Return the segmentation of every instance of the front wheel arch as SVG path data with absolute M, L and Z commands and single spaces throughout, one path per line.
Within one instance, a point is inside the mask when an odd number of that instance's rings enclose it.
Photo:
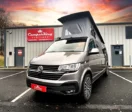
M 85 103 L 90 99 L 92 92 L 92 83 L 91 76 L 89 72 L 87 72 L 87 75 L 86 73 L 83 79 L 81 91 L 79 95 L 80 95 L 80 101 L 81 101 Z M 89 89 L 87 91 L 87 86 Z M 89 82 L 88 80 L 89 77 Z M 91 81 L 90 82 L 90 80 L 91 80 Z M 88 81 L 88 82 L 87 83 L 87 81 Z M 89 85 L 87 85 L 87 84 L 88 84 Z M 90 88 L 91 88 L 91 89 L 90 90 Z
M 85 75 L 89 74 L 92 81 L 92 73 L 91 69 L 87 69 L 89 70 L 86 70 L 83 74 L 81 78 L 80 87 L 80 93 L 82 89 L 82 85 Z

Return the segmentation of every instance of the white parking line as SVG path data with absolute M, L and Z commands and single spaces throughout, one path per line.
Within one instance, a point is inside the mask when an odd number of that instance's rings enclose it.
M 23 96 L 32 89 L 30 88 L 28 89 L 22 93 L 14 99 L 10 102 L 15 102 Z
M 121 76 L 111 71 L 109 72 L 118 77 L 119 77 L 124 80 L 130 83 L 132 83 L 132 81 Z
M 0 80 L 4 79 L 17 75 L 25 72 L 26 71 L 23 71 L 13 74 L 0 78 Z

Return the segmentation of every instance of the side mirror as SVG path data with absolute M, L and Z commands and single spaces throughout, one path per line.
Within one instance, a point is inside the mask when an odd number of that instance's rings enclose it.
M 99 49 L 98 48 L 94 48 L 90 50 L 92 51 L 89 52 L 89 55 L 94 54 L 99 54 Z

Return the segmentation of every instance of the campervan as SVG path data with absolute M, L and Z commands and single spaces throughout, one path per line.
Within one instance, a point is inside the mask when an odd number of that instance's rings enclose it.
M 88 101 L 91 95 L 92 91 L 92 85 L 101 75 L 107 76 L 109 72 L 108 65 L 108 58 L 107 51 L 105 45 L 105 43 L 97 27 L 89 11 L 84 11 L 86 12 L 80 12 L 72 14 L 62 17 L 58 19 L 63 25 L 62 34 L 62 36 L 55 41 L 43 54 L 37 57 L 34 57 L 29 63 L 29 65 L 27 71 L 27 76 L 26 80 L 27 82 L 27 86 L 33 89 L 38 91 L 50 93 L 50 92 L 55 93 L 66 95 L 79 95 L 82 100 L 86 102 Z

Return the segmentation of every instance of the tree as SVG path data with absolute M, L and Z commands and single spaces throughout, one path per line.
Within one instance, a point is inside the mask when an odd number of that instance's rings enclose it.
M 19 23 L 21 22 L 17 23 L 14 23 L 11 18 L 10 13 L 6 12 L 6 10 L 2 8 L 0 8 L 0 54 L 2 54 L 3 56 L 4 52 L 4 29 L 7 27 L 17 27 L 26 26 L 26 24 L 24 23 Z
M 11 22 L 10 16 L 9 13 L 8 13 L 2 8 L 0 8 L 0 54 L 3 54 L 4 52 L 4 30 L 5 28 L 10 26 Z

